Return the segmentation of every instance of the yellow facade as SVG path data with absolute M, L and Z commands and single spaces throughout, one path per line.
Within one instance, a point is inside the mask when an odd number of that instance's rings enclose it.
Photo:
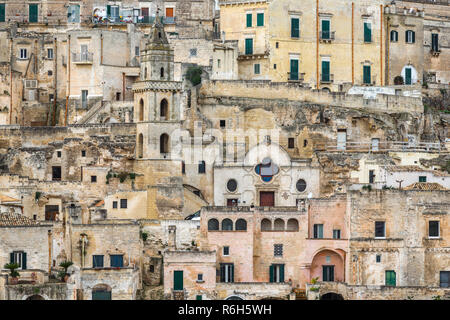
M 225 40 L 239 40 L 239 75 L 241 79 L 266 79 L 276 82 L 283 82 L 293 80 L 306 83 L 313 88 L 337 90 L 341 90 L 350 85 L 363 85 L 363 66 L 370 67 L 370 81 L 364 85 L 384 85 L 384 76 L 383 65 L 385 33 L 384 26 L 384 1 L 378 0 L 357 1 L 337 0 L 309 0 L 301 1 L 289 0 L 236 2 L 227 0 L 220 3 L 221 30 L 225 32 Z M 253 38 L 253 54 L 245 54 L 245 43 L 248 38 Z M 291 60 L 298 60 L 298 76 L 291 77 Z M 322 77 L 322 61 L 329 61 L 329 77 Z M 256 26 L 257 12 L 264 12 L 264 26 L 260 27 Z M 298 37 L 292 33 L 292 19 L 299 19 Z M 364 23 L 370 25 L 370 42 L 364 39 Z M 322 33 L 323 20 L 329 20 L 329 33 Z M 252 27 L 247 27 L 247 13 L 253 13 Z M 254 64 L 260 63 L 260 74 L 255 73 Z

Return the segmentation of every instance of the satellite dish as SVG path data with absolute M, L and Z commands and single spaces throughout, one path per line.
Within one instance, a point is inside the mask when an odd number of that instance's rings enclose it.
M 309 199 L 313 198 L 312 197 L 312 192 L 310 192 L 307 197 Z

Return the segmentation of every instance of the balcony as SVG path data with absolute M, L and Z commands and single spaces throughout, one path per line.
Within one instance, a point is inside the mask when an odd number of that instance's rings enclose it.
M 93 16 L 91 21 L 95 24 L 127 24 L 131 23 L 142 24 L 153 24 L 155 20 L 155 16 L 136 16 L 114 17 L 110 16 L 108 17 Z M 164 24 L 176 24 L 176 17 L 161 17 L 161 22 Z
M 289 72 L 287 72 L 287 81 L 290 82 L 297 82 L 302 83 L 304 81 L 305 73 L 300 73 L 292 74 Z
M 441 50 L 435 48 L 431 48 L 430 53 L 432 56 L 437 57 L 440 55 L 441 51 Z
M 320 31 L 320 41 L 322 42 L 329 43 L 335 40 L 335 31 Z
M 325 84 L 329 84 L 334 82 L 334 74 L 321 74 L 320 77 L 320 83 Z
M 363 86 L 374 86 L 376 83 L 376 76 L 372 76 L 371 78 L 371 82 L 370 83 L 366 81 L 365 81 L 364 77 L 363 77 L 361 82 Z
M 78 64 L 92 64 L 93 62 L 93 53 L 89 52 L 83 52 L 81 53 L 72 53 L 72 59 L 73 63 Z

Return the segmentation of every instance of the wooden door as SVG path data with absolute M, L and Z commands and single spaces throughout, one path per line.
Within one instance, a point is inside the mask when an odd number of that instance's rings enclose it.
M 174 8 L 166 8 L 166 17 L 173 17 L 174 15 Z
M 174 271 L 174 290 L 183 290 L 183 271 Z
M 274 206 L 274 192 L 272 191 L 261 191 L 260 194 L 260 206 Z

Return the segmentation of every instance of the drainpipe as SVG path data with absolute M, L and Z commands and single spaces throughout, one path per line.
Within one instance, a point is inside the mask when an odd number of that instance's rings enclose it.
M 319 89 L 319 0 L 316 0 L 316 89 Z
M 100 61 L 100 65 L 104 64 L 103 63 L 103 35 L 101 32 L 100 36 L 101 46 Z
M 389 85 L 389 55 L 390 45 L 390 41 L 388 37 L 390 36 L 390 31 L 389 27 L 390 17 L 388 16 L 387 20 L 386 33 L 387 37 L 386 46 L 386 85 Z
M 52 231 L 50 230 L 48 230 L 48 246 L 49 250 L 48 261 L 48 272 L 49 276 L 51 275 L 52 259 Z
M 56 125 L 56 110 L 57 90 L 57 39 L 55 36 L 54 41 L 54 65 L 54 95 L 53 100 L 54 98 L 53 105 L 53 115 L 52 126 Z
M 67 126 L 68 108 L 68 101 L 70 94 L 70 79 L 71 57 L 70 44 L 70 40 L 71 36 L 69 34 L 68 37 L 68 56 L 67 69 L 68 69 L 67 84 L 66 102 L 65 109 L 65 120 L 64 125 Z
M 351 64 L 352 72 L 352 85 L 354 85 L 354 2 L 352 2 L 352 39 L 351 48 L 352 66 Z
M 383 6 L 381 3 L 380 8 L 380 85 L 383 86 Z
M 125 101 L 125 72 L 122 72 L 122 85 L 123 89 L 122 87 L 123 90 L 122 101 Z

